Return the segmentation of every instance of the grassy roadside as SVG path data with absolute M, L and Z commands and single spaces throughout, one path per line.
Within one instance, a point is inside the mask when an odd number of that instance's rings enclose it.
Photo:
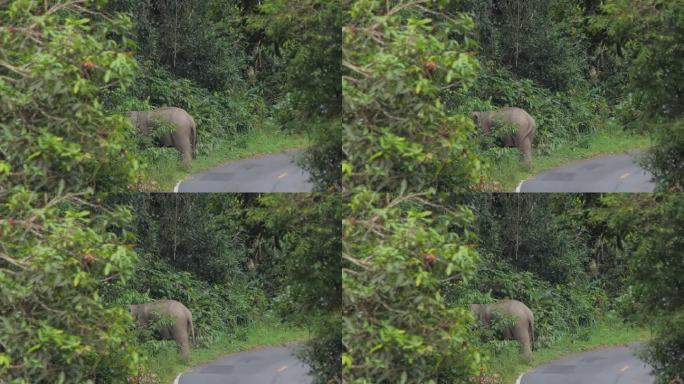
M 278 345 L 288 342 L 304 340 L 308 339 L 308 333 L 305 329 L 288 327 L 283 325 L 265 324 L 256 324 L 247 331 L 245 340 L 237 340 L 226 335 L 207 347 L 191 350 L 190 362 L 182 362 L 175 348 L 163 349 L 153 356 L 149 357 L 145 364 L 146 371 L 159 377 L 161 383 L 171 383 L 176 376 L 189 368 L 215 359 L 225 355 L 257 348 Z
M 187 170 L 177 158 L 175 151 L 171 152 L 173 156 L 160 159 L 152 164 L 148 165 L 145 171 L 145 178 L 150 185 L 145 188 L 157 191 L 171 191 L 177 182 L 191 174 L 203 171 L 213 167 L 230 161 L 297 148 L 304 148 L 309 144 L 306 135 L 281 131 L 267 124 L 253 130 L 245 137 L 241 139 L 245 145 L 236 146 L 234 142 L 227 142 L 216 151 L 208 155 L 200 156 L 192 161 L 191 167 Z M 168 148 L 169 152 L 174 149 Z
M 575 143 L 562 145 L 555 149 L 553 153 L 545 155 L 535 156 L 531 168 L 519 161 L 517 149 L 511 149 L 511 156 L 503 157 L 491 165 L 490 172 L 492 179 L 497 182 L 492 189 L 496 191 L 513 191 L 518 183 L 532 175 L 576 160 L 585 159 L 601 155 L 635 149 L 648 148 L 651 144 L 650 137 L 643 135 L 629 134 L 619 129 L 603 129 L 595 132 L 588 136 L 579 144 Z
M 513 384 L 520 374 L 530 370 L 535 367 L 549 361 L 555 360 L 569 354 L 606 347 L 623 345 L 629 342 L 648 340 L 651 334 L 647 329 L 626 325 L 619 320 L 605 320 L 593 327 L 584 329 L 579 335 L 567 336 L 561 339 L 552 346 L 534 351 L 530 361 L 525 361 L 515 350 L 493 357 L 485 363 L 486 371 L 497 374 L 500 381 L 495 382 L 500 383 Z

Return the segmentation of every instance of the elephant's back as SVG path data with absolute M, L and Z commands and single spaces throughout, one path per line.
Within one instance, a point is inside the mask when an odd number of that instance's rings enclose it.
M 176 124 L 183 123 L 190 125 L 195 125 L 194 119 L 192 117 L 188 112 L 183 109 L 176 107 L 162 107 L 150 112 L 150 117 L 155 117 L 163 121 L 166 121 L 176 123 Z

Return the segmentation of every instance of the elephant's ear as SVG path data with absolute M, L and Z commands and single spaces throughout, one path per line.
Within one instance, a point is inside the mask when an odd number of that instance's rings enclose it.
M 478 112 L 472 112 L 470 115 L 471 119 L 476 123 L 474 124 L 478 124 L 479 116 Z

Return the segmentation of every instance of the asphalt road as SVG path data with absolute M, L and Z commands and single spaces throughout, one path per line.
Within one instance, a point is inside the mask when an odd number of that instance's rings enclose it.
M 188 177 L 177 184 L 174 192 L 291 192 L 308 192 L 312 191 L 312 185 L 309 181 L 310 175 L 294 163 L 294 158 L 300 151 L 285 152 L 260 156 L 234 161 Z
M 649 384 L 654 382 L 654 378 L 650 374 L 651 368 L 633 354 L 639 344 L 630 344 L 622 347 L 601 349 L 569 356 L 537 367 L 534 371 L 525 374 L 518 380 L 519 384 L 609 384 Z
M 274 347 L 258 349 L 227 356 L 208 364 L 195 367 L 190 371 L 179 376 L 173 384 L 308 384 L 312 382 L 312 378 L 308 374 L 308 367 L 298 360 L 293 354 L 297 344 L 289 344 L 282 347 Z
M 522 192 L 652 192 L 656 186 L 651 182 L 652 175 L 639 166 L 636 162 L 639 152 L 606 155 L 591 159 L 578 161 L 564 166 L 540 173 L 521 183 L 515 191 Z

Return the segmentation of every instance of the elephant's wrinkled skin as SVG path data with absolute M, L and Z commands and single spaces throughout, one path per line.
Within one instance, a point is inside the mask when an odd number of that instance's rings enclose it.
M 534 118 L 528 114 L 525 110 L 518 108 L 505 108 L 496 111 L 482 112 L 472 112 L 470 116 L 478 127 L 482 130 L 484 134 L 492 134 L 492 121 L 500 121 L 504 123 L 512 124 L 518 127 L 517 131 L 513 134 L 502 138 L 504 147 L 517 147 L 521 152 L 526 163 L 531 163 L 532 157 L 532 143 L 536 130 L 536 124 Z
M 531 354 L 532 345 L 534 341 L 534 317 L 532 311 L 522 302 L 515 300 L 503 300 L 490 304 L 470 304 L 469 308 L 483 325 L 489 326 L 493 320 L 495 321 L 505 315 L 512 315 L 516 320 L 512 326 L 508 327 L 503 330 L 503 338 L 507 340 L 517 340 L 520 344 L 520 349 L 522 353 L 528 356 Z
M 147 326 L 152 321 L 159 318 L 164 315 L 169 316 L 175 320 L 174 324 L 158 329 L 159 337 L 163 340 L 175 340 L 179 347 L 183 357 L 187 358 L 189 353 L 189 335 L 191 334 L 194 341 L 194 332 L 191 311 L 180 302 L 173 300 L 161 300 L 150 303 L 129 305 L 130 312 L 136 321 L 143 326 Z
M 180 153 L 185 164 L 189 164 L 192 158 L 192 154 L 196 144 L 196 125 L 194 119 L 185 110 L 174 107 L 164 107 L 151 111 L 129 111 L 127 115 L 132 124 L 144 135 L 149 135 L 160 123 L 170 123 L 176 126 L 176 130 L 170 133 L 161 135 L 158 139 L 160 147 L 174 147 Z

